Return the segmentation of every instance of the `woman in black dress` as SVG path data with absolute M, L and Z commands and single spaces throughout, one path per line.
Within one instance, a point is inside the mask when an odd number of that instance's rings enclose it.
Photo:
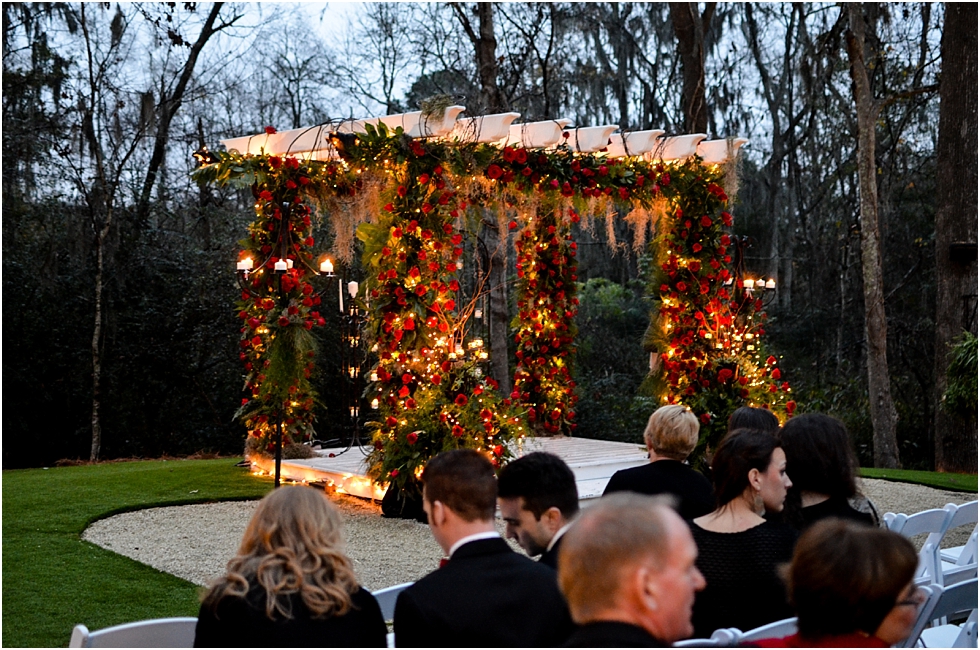
M 787 461 L 787 471 L 793 479 L 793 485 L 788 492 L 782 517 L 785 522 L 802 532 L 816 521 L 830 517 L 841 518 L 868 525 L 879 525 L 880 519 L 872 502 L 859 493 L 856 482 L 857 460 L 846 428 L 840 421 L 830 416 L 813 413 L 790 418 L 781 431 L 780 437 Z
M 689 522 L 698 550 L 697 566 L 708 584 L 696 597 L 692 618 L 695 637 L 708 637 L 718 628 L 735 627 L 745 631 L 792 615 L 782 582 L 777 573 L 777 566 L 790 560 L 797 533 L 785 524 L 766 520 L 762 515 L 767 511 L 781 511 L 787 490 L 792 484 L 786 472 L 786 458 L 778 440 L 773 434 L 758 430 L 740 429 L 727 434 L 714 454 L 712 466 L 716 499 L 719 506 L 714 512 Z
M 205 595 L 200 609 L 194 643 L 196 647 L 386 647 L 386 626 L 376 599 L 357 584 L 351 561 L 342 551 L 339 514 L 323 493 L 308 487 L 293 486 L 276 489 L 261 501 L 247 528 L 237 555 L 229 562 L 226 574 L 215 583 Z

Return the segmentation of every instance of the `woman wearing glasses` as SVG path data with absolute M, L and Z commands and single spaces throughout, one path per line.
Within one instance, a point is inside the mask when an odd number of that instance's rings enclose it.
M 780 639 L 771 639 L 758 642 L 758 647 L 889 647 L 906 639 L 914 626 L 919 608 L 924 601 L 924 593 L 912 584 L 918 557 L 913 545 L 905 538 L 893 532 L 839 519 L 826 519 L 814 524 L 800 537 L 786 575 L 790 601 L 798 613 L 798 634 Z

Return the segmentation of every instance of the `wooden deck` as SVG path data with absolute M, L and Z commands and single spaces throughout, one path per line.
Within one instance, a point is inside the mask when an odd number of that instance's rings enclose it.
M 648 460 L 647 454 L 641 445 L 580 438 L 558 437 L 554 438 L 538 438 L 523 442 L 515 451 L 515 455 L 520 456 L 533 451 L 545 451 L 562 457 L 575 473 L 580 500 L 599 498 L 614 471 L 645 464 Z M 320 450 L 318 458 L 302 460 L 282 460 L 281 473 L 283 480 L 302 482 L 324 482 L 342 492 L 365 498 L 381 499 L 385 490 L 373 485 L 366 476 L 365 451 L 355 447 L 343 453 L 344 448 Z M 274 472 L 274 463 L 270 461 L 253 462 L 253 471 L 267 473 Z

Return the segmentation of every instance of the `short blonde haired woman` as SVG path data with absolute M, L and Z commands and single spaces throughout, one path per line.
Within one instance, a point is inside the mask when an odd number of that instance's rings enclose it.
M 226 574 L 215 582 L 203 599 L 196 628 L 195 647 L 385 647 L 387 630 L 378 603 L 372 595 L 358 585 L 350 559 L 342 552 L 341 517 L 323 493 L 308 487 L 293 486 L 279 488 L 262 499 L 246 530 L 238 553 L 228 564 Z
M 627 491 L 650 495 L 671 494 L 677 498 L 677 511 L 683 519 L 691 519 L 712 512 L 715 504 L 710 481 L 684 462 L 696 446 L 699 438 L 699 423 L 694 414 L 686 407 L 678 405 L 667 405 L 656 410 L 650 417 L 644 433 L 644 438 L 651 463 L 646 465 L 617 471 L 611 478 L 603 494 Z

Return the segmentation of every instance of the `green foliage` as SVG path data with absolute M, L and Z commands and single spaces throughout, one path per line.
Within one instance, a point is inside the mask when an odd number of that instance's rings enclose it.
M 633 280 L 626 287 L 603 278 L 594 278 L 579 286 L 580 308 L 576 319 L 579 331 L 577 342 L 577 380 L 580 399 L 577 406 L 578 436 L 642 444 L 642 434 L 648 418 L 657 407 L 657 398 L 637 393 L 649 371 L 646 354 L 642 346 L 642 338 L 649 321 L 649 302 L 643 296 L 641 280 Z
M 952 414 L 974 421 L 976 420 L 978 401 L 978 338 L 969 332 L 963 332 L 958 341 L 952 346 L 950 363 L 947 370 L 947 389 L 942 398 L 942 407 Z
M 142 508 L 237 499 L 259 499 L 271 489 L 271 485 L 234 466 L 235 458 L 204 461 L 166 461 L 109 463 L 89 466 L 3 471 L 3 646 L 66 647 L 74 624 L 83 623 L 92 629 L 143 619 L 176 616 L 196 616 L 200 587 L 80 540 L 84 528 L 95 520 L 118 513 Z

